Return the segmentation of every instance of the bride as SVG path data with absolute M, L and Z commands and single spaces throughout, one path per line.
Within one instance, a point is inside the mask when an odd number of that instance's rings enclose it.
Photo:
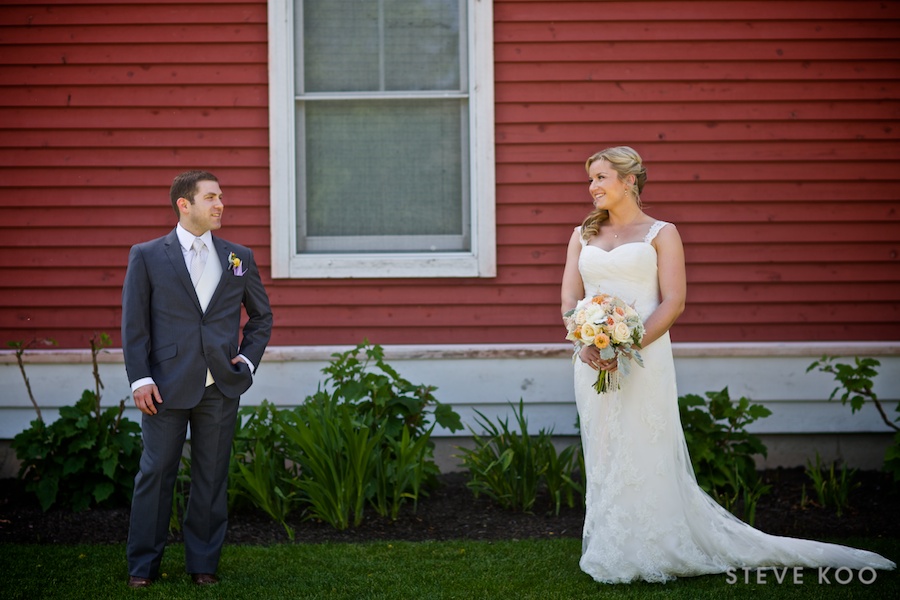
M 574 368 L 575 391 L 586 469 L 586 511 L 580 567 L 599 582 L 615 583 L 639 580 L 662 582 L 678 577 L 729 572 L 733 569 L 776 567 L 833 567 L 893 569 L 895 564 L 877 554 L 842 546 L 764 534 L 739 520 L 704 493 L 696 482 L 680 423 L 674 367 L 669 330 L 685 307 L 686 281 L 682 241 L 674 225 L 653 219 L 641 210 L 640 194 L 648 177 L 639 154 L 629 147 L 614 147 L 591 156 L 586 163 L 594 209 L 570 238 L 561 294 L 563 315 L 581 300 L 604 292 L 632 304 L 644 321 L 641 355 L 645 366 L 633 368 L 628 376 L 613 375 L 620 384 L 601 394 L 592 387 L 600 370 L 617 371 L 617 359 L 604 360 L 595 346 L 581 347 Z

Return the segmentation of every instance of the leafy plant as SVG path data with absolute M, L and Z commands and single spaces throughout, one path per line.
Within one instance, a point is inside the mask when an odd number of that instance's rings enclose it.
M 582 480 L 578 475 L 585 473 L 584 456 L 580 444 L 571 444 L 558 453 L 553 443 L 543 444 L 543 460 L 547 465 L 544 475 L 545 485 L 554 507 L 554 514 L 558 515 L 563 504 L 571 508 L 575 507 L 576 503 L 580 505 L 584 504 L 585 489 Z
M 756 477 L 752 483 L 741 482 L 741 489 L 743 505 L 743 516 L 746 522 L 752 526 L 755 522 L 756 509 L 759 501 L 763 496 L 771 491 L 771 485 L 764 484 L 760 478 Z
M 328 390 L 320 390 L 295 409 L 278 409 L 266 400 L 257 407 L 241 409 L 230 471 L 229 499 L 231 505 L 249 504 L 263 510 L 283 526 L 292 538 L 293 532 L 286 522 L 288 514 L 300 507 L 308 511 L 307 517 L 324 520 L 340 530 L 360 523 L 365 506 L 370 505 L 381 515 L 396 519 L 403 502 L 412 501 L 415 507 L 428 485 L 436 481 L 438 470 L 434 462 L 431 434 L 438 423 L 452 430 L 458 426 L 459 417 L 450 407 L 436 402 L 431 386 L 411 384 L 386 363 L 380 346 L 370 346 L 367 341 L 344 353 L 334 354 L 333 359 L 324 369 Z M 433 413 L 436 422 L 428 422 Z
M 376 423 L 370 415 L 360 415 L 353 406 L 339 402 L 338 398 L 320 391 L 295 411 L 286 414 L 283 432 L 299 451 L 291 457 L 300 467 L 299 489 L 304 493 L 311 517 L 323 520 L 340 530 L 360 525 L 367 500 L 374 491 L 375 474 L 381 454 L 377 450 L 384 432 L 381 423 Z
M 97 364 L 97 355 L 109 342 L 109 337 L 103 334 L 91 338 L 91 346 L 95 391 L 85 390 L 76 405 L 61 407 L 59 419 L 47 426 L 40 417 L 32 422 L 29 428 L 15 436 L 12 446 L 21 462 L 19 478 L 26 482 L 26 490 L 35 493 L 44 511 L 56 504 L 71 506 L 76 512 L 95 505 L 129 501 L 133 490 L 133 478 L 138 469 L 141 452 L 140 426 L 122 417 L 126 400 L 120 401 L 119 406 L 102 411 L 100 405 L 100 391 L 103 387 Z M 25 377 L 24 368 L 20 359 L 20 367 Z
M 379 344 L 371 345 L 366 339 L 360 344 L 344 353 L 333 353 L 334 360 L 321 371 L 326 374 L 326 389 L 331 389 L 337 399 L 356 406 L 360 414 L 370 414 L 376 422 L 384 422 L 385 436 L 396 439 L 401 435 L 404 426 L 408 428 L 412 439 L 417 439 L 429 430 L 428 409 L 431 405 L 435 423 L 452 431 L 463 429 L 459 415 L 449 406 L 438 402 L 434 395 L 435 387 L 412 383 L 400 376 L 398 372 L 385 362 L 383 349 Z
M 705 393 L 708 401 L 694 393 L 679 397 L 680 415 L 689 452 L 699 485 L 728 510 L 752 524 L 757 502 L 771 488 L 761 483 L 755 466 L 754 455 L 767 455 L 766 447 L 758 437 L 746 431 L 746 427 L 757 420 L 771 415 L 771 411 L 762 405 L 753 404 L 745 396 L 733 403 L 726 386 L 722 391 Z
M 438 469 L 433 459 L 433 443 L 430 438 L 435 426 L 439 425 L 451 431 L 462 430 L 461 418 L 450 406 L 439 402 L 434 395 L 435 387 L 422 384 L 414 384 L 404 378 L 385 361 L 383 347 L 365 341 L 346 352 L 332 354 L 333 359 L 322 371 L 326 376 L 325 385 L 326 391 L 317 393 L 319 403 L 326 396 L 331 401 L 353 407 L 359 418 L 367 422 L 378 423 L 382 433 L 378 446 L 381 458 L 374 482 L 374 495 L 370 498 L 376 511 L 383 516 L 391 515 L 395 518 L 403 501 L 409 499 L 416 504 L 420 495 L 436 483 Z M 316 405 L 315 396 L 312 403 L 307 398 L 306 405 Z
M 416 440 L 412 438 L 409 428 L 405 426 L 399 439 L 385 436 L 382 448 L 382 459 L 376 462 L 376 490 L 373 505 L 377 513 L 383 516 L 389 516 L 393 520 L 397 519 L 403 500 L 411 500 L 416 508 L 430 466 L 433 466 L 433 453 L 430 447 L 430 436 L 434 426 Z
M 892 475 L 894 483 L 900 483 L 900 428 L 897 424 L 900 420 L 899 415 L 894 422 L 890 421 L 884 408 L 874 391 L 874 379 L 878 374 L 876 367 L 880 367 L 880 362 L 872 358 L 854 358 L 854 365 L 835 363 L 836 357 L 823 356 L 820 360 L 813 362 L 807 369 L 807 373 L 813 369 L 832 374 L 839 385 L 833 390 L 828 400 L 833 400 L 842 389 L 841 401 L 844 406 L 849 400 L 853 414 L 862 408 L 866 400 L 870 400 L 877 410 L 884 423 L 895 432 L 892 444 L 887 448 L 884 459 L 884 470 Z M 895 409 L 900 413 L 900 403 Z
M 524 415 L 524 402 L 520 399 L 518 408 L 512 405 L 518 427 L 518 433 L 509 428 L 508 419 L 498 419 L 496 424 L 476 410 L 476 423 L 485 433 L 480 435 L 471 429 L 475 448 L 457 447 L 462 453 L 463 465 L 469 470 L 471 478 L 467 485 L 472 490 L 476 497 L 483 493 L 492 498 L 506 509 L 527 512 L 531 511 L 541 489 L 547 488 L 551 496 L 557 515 L 564 498 L 568 506 L 574 506 L 576 495 L 580 501 L 583 497 L 583 488 L 577 483 L 574 472 L 578 464 L 582 465 L 580 448 L 571 445 L 558 455 L 552 441 L 552 431 L 541 429 L 536 436 L 529 435 L 527 421 Z
M 289 443 L 284 434 L 284 416 L 286 411 L 278 409 L 271 403 L 264 399 L 259 406 L 242 408 L 239 412 L 238 425 L 233 446 L 229 480 L 229 503 L 233 506 L 245 502 L 262 510 L 283 526 L 291 540 L 294 535 L 293 529 L 286 522 L 288 515 L 299 507 L 301 500 L 299 496 L 299 467 L 286 460 L 287 447 Z
M 841 363 L 835 363 L 835 357 L 824 356 L 819 360 L 815 361 L 807 368 L 806 372 L 816 369 L 822 372 L 834 374 L 834 379 L 841 384 L 834 389 L 829 397 L 830 401 L 843 389 L 841 399 L 842 405 L 851 404 L 851 412 L 854 413 L 861 409 L 868 398 L 873 402 L 886 425 L 896 430 L 900 430 L 898 426 L 889 420 L 881 404 L 873 390 L 873 379 L 878 373 L 875 367 L 880 366 L 880 362 L 872 358 L 854 358 L 854 366 Z
M 237 481 L 237 486 L 255 505 L 263 510 L 284 527 L 290 539 L 294 538 L 293 529 L 287 524 L 286 519 L 295 504 L 296 492 L 285 486 L 273 482 L 273 473 L 277 468 L 273 464 L 276 455 L 268 448 L 257 442 L 254 451 L 254 459 L 249 466 L 239 462 L 237 466 L 241 476 Z
M 844 509 L 849 507 L 849 495 L 851 490 L 860 487 L 860 482 L 853 483 L 853 479 L 857 469 L 848 471 L 844 465 L 841 469 L 839 477 L 835 472 L 835 462 L 826 469 L 822 466 L 820 457 L 817 451 L 815 466 L 811 461 L 807 461 L 807 467 L 805 471 L 812 481 L 820 506 L 835 508 L 838 517 L 842 516 Z

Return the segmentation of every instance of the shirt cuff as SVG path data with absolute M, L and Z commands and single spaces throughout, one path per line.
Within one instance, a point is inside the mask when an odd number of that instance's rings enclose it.
M 254 364 L 247 357 L 242 354 L 239 354 L 238 357 L 240 358 L 250 367 L 251 375 L 254 375 L 255 373 L 256 368 Z
M 154 380 L 150 377 L 146 377 L 135 381 L 131 385 L 131 391 L 133 392 L 140 387 L 150 384 L 155 384 Z

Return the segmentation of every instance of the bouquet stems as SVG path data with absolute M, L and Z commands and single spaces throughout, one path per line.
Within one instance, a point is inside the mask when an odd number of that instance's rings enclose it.
M 609 371 L 601 370 L 598 373 L 598 377 L 592 388 L 599 393 L 605 393 L 609 391 L 613 384 L 613 373 Z M 618 376 L 615 379 L 615 389 L 617 390 L 621 388 Z

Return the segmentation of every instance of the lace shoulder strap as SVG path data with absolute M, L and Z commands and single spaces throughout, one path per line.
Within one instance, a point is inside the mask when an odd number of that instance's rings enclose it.
M 577 226 L 573 229 L 578 235 L 579 239 L 581 243 L 582 247 L 586 246 L 587 242 L 582 235 L 582 233 L 581 226 Z
M 652 225 L 645 237 L 644 240 L 645 243 L 651 243 L 655 238 L 659 232 L 662 228 L 669 224 L 668 222 L 660 221 L 656 220 Z

